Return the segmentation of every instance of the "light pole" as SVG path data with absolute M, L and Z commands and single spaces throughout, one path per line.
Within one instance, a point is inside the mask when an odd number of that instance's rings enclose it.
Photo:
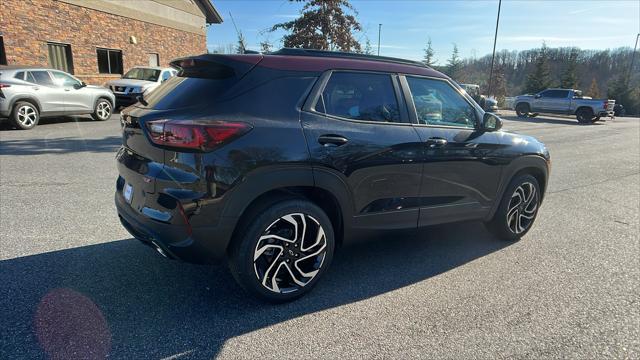
M 490 73 L 489 85 L 488 92 L 487 96 L 488 94 L 490 97 L 492 90 L 492 81 L 494 64 L 495 54 L 496 44 L 497 40 L 497 36 L 499 24 L 500 13 L 501 7 L 501 0 L 499 0 L 498 12 L 497 17 L 495 32 L 494 38 L 493 51 L 491 64 Z
M 377 54 L 379 57 L 380 53 L 380 46 L 381 32 L 381 28 L 382 24 L 380 23 L 379 25 L 378 38 Z
M 627 81 L 630 81 L 636 55 L 637 48 L 638 46 L 638 42 L 640 38 L 640 33 L 638 33 L 636 37 L 636 40 L 633 53 L 631 62 L 627 78 Z

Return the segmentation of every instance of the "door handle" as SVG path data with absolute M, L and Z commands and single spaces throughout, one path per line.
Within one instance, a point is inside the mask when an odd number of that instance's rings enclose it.
M 448 142 L 446 139 L 437 137 L 433 137 L 428 139 L 427 139 L 425 143 L 431 148 L 440 147 L 445 146 Z
M 63 90 L 68 92 L 71 90 L 66 88 Z
M 33 90 L 38 90 L 41 88 L 37 86 L 35 86 L 34 85 Z
M 318 143 L 324 146 L 329 146 L 331 145 L 336 146 L 340 146 L 348 142 L 348 139 L 342 136 L 338 135 L 329 134 L 327 135 L 322 135 L 318 137 Z

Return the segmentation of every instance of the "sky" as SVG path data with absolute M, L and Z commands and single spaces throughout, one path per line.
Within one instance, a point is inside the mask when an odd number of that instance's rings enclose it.
M 480 57 L 492 52 L 498 4 L 498 0 L 452 0 L 446 1 L 424 0 L 401 1 L 385 0 L 351 0 L 358 13 L 357 18 L 363 27 L 363 31 L 354 35 L 363 45 L 368 37 L 375 54 L 378 43 L 378 24 L 382 24 L 380 47 L 380 55 L 419 60 L 423 57 L 427 39 L 431 38 L 437 61 L 442 66 L 451 55 L 454 42 L 458 46 L 461 57 Z M 602 49 L 634 46 L 636 34 L 640 33 L 640 0 L 542 0 L 503 0 L 501 10 L 497 44 L 497 49 L 520 50 L 540 47 L 543 41 L 550 47 L 576 46 L 585 49 Z M 207 32 L 207 45 L 210 50 L 237 42 L 237 36 L 231 16 L 245 37 L 249 50 L 259 50 L 260 41 L 268 40 L 277 48 L 282 47 L 282 31 L 270 33 L 265 30 L 275 24 L 296 19 L 303 4 L 284 0 L 212 0 L 224 20 L 223 24 L 210 25 Z

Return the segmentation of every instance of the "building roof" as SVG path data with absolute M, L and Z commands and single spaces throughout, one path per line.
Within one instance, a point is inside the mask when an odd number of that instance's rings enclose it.
M 223 19 L 220 14 L 210 0 L 194 0 L 197 5 L 198 5 L 205 15 L 206 23 L 209 24 L 219 24 L 223 22 Z

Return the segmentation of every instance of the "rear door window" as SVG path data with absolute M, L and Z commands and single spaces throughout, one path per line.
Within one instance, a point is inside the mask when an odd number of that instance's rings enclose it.
M 348 119 L 367 121 L 386 122 L 401 122 L 399 107 L 391 76 L 387 74 L 344 72 L 334 72 L 327 83 L 316 106 L 316 111 L 330 115 Z
M 27 81 L 37 84 L 42 85 L 48 85 L 50 86 L 55 85 L 54 84 L 48 72 L 49 71 L 29 71 L 27 74 Z

